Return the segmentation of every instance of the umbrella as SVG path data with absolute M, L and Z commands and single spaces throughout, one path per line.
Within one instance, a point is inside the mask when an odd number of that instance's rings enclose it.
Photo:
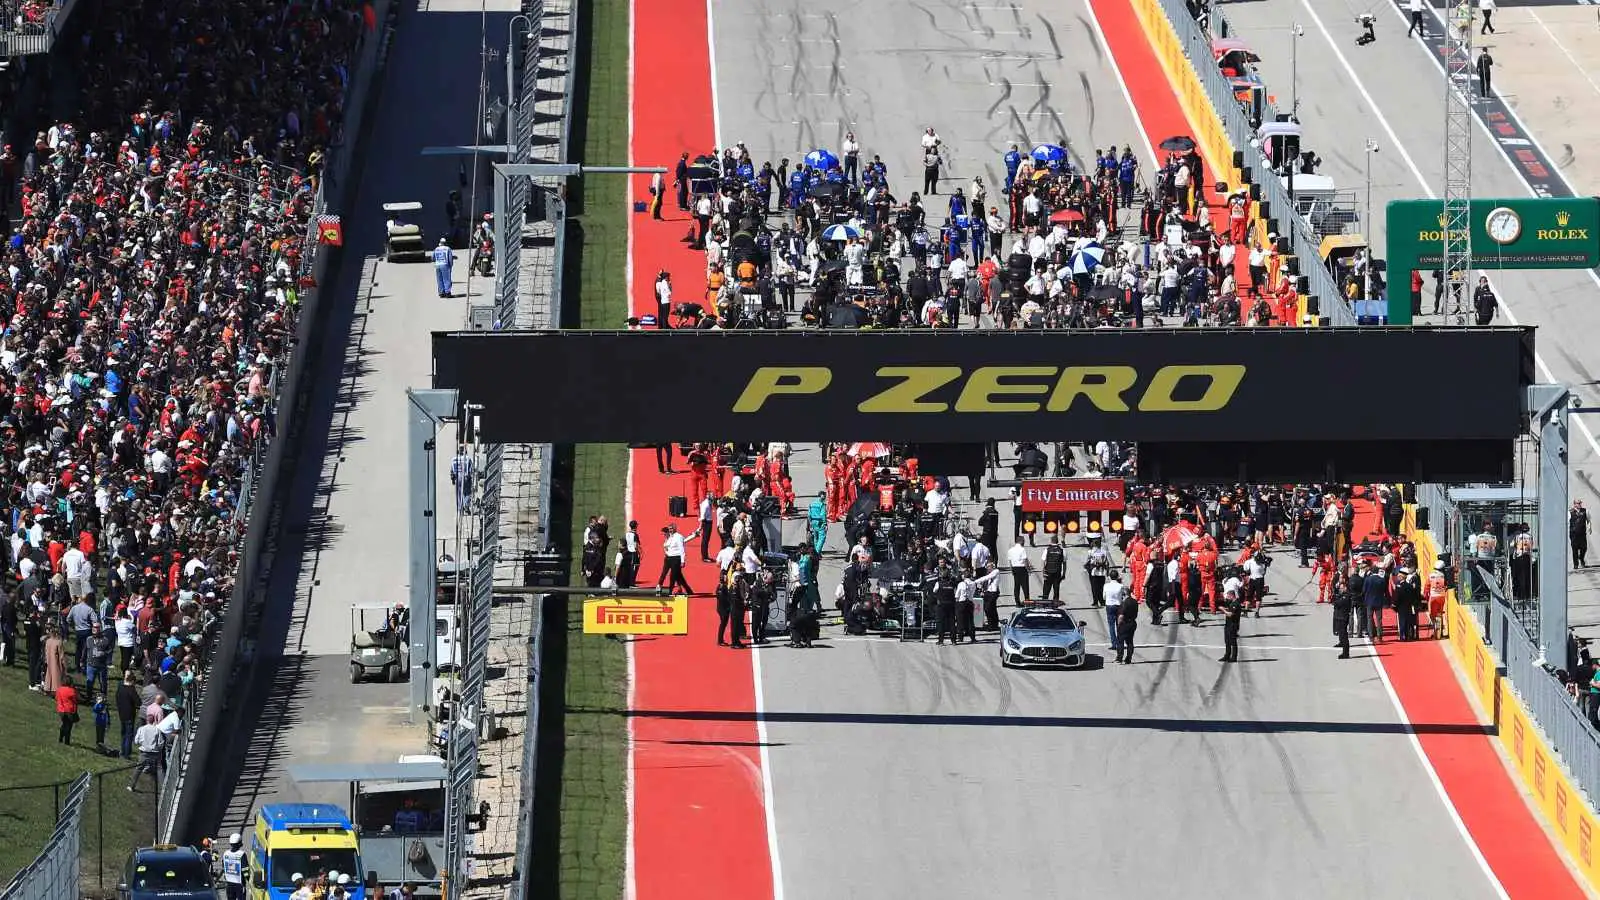
M 1049 220 L 1052 223 L 1061 224 L 1075 222 L 1081 222 L 1085 219 L 1082 212 L 1071 209 L 1061 209 L 1052 213 Z
M 815 149 L 804 156 L 803 161 L 806 165 L 826 171 L 838 165 L 839 161 L 832 153 L 823 149 Z
M 849 454 L 858 457 L 885 457 L 891 455 L 891 448 L 889 444 L 877 442 L 859 442 L 851 445 L 848 450 Z
M 1187 522 L 1180 522 L 1164 530 L 1161 537 L 1161 544 L 1164 551 L 1169 556 L 1186 548 L 1190 542 L 1200 537 L 1200 532 L 1194 524 Z
M 1069 260 L 1069 266 L 1073 275 L 1082 275 L 1091 273 L 1101 265 L 1105 253 L 1105 249 L 1096 244 L 1092 242 L 1083 245 Z
M 1051 144 L 1040 144 L 1033 148 L 1030 155 L 1036 162 L 1053 165 L 1065 161 L 1067 157 L 1067 152 L 1062 146 Z
M 1159 144 L 1160 149 L 1173 152 L 1187 152 L 1193 150 L 1196 146 L 1195 140 L 1188 136 L 1174 136 L 1166 139 Z
M 862 236 L 860 230 L 850 225 L 841 223 L 829 227 L 822 232 L 822 239 L 830 241 L 847 241 L 857 239 Z

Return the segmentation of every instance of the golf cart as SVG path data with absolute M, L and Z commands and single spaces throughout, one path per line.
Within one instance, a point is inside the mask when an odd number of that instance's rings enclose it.
M 403 258 L 424 259 L 430 254 L 424 243 L 421 226 L 411 221 L 422 209 L 421 202 L 383 203 L 386 219 L 386 232 L 385 255 L 386 261 L 393 262 Z
M 409 673 L 408 612 L 404 607 L 375 604 L 352 604 L 352 633 L 350 655 L 350 667 L 352 684 L 373 678 L 388 682 L 403 681 Z

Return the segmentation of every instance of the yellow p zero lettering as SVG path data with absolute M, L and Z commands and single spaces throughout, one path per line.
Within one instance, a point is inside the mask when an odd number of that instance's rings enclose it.
M 1101 411 L 1110 412 L 1128 412 L 1129 406 L 1121 395 L 1132 388 L 1138 377 L 1135 368 L 1124 366 L 1083 366 L 1064 369 L 1046 405 L 1047 412 L 1062 412 L 1069 411 L 1075 399 L 1081 395 Z
M 1048 383 L 1010 383 L 1006 379 L 1021 378 L 1046 378 L 1055 374 L 1057 366 L 994 366 L 978 368 L 968 379 L 955 404 L 957 412 L 1005 413 L 1016 412 L 1024 413 L 1037 412 L 1040 407 L 1039 401 L 1004 401 L 996 398 L 1010 396 L 1040 396 L 1050 390 Z
M 878 377 L 899 378 L 900 382 L 861 402 L 857 411 L 864 413 L 940 413 L 948 410 L 949 404 L 941 402 L 923 402 L 922 398 L 957 379 L 962 375 L 962 368 L 953 366 L 888 366 L 877 369 Z
M 744 390 L 732 408 L 734 413 L 751 413 L 760 411 L 771 397 L 783 395 L 812 395 L 820 393 L 830 385 L 833 373 L 826 367 L 793 366 L 789 367 L 761 367 L 752 374 Z
M 1228 405 L 1248 370 L 1241 365 L 1194 366 L 1187 365 L 1161 367 L 1154 376 L 1139 402 L 1140 412 L 1209 412 L 1221 410 Z M 1195 400 L 1176 400 L 1173 395 L 1181 382 L 1188 378 L 1204 378 L 1208 381 L 1205 393 Z

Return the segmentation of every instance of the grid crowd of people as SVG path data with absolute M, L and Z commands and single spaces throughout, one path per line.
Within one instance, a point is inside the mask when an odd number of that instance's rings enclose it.
M 1250 237 L 1251 197 L 1245 188 L 1207 197 L 1205 166 L 1190 137 L 1173 136 L 1148 174 L 1130 148 L 1107 147 L 1078 162 L 1064 145 L 1039 145 L 1024 153 L 1015 143 L 1004 155 L 1005 184 L 989 187 L 980 176 L 955 187 L 943 173 L 947 147 L 931 127 L 919 139 L 924 162 L 923 190 L 900 195 L 880 154 L 867 159 L 854 133 L 844 137 L 842 158 L 825 149 L 812 150 L 793 165 L 789 158 L 757 164 L 742 143 L 701 156 L 683 153 L 674 176 L 678 206 L 696 221 L 685 240 L 706 253 L 706 295 L 675 303 L 669 272 L 658 276 L 659 313 L 636 327 L 786 328 L 790 313 L 817 327 L 960 328 L 1144 327 L 1148 325 L 1299 325 L 1299 299 L 1273 239 L 1263 243 Z M 655 213 L 659 218 L 666 184 L 658 188 Z
M 274 433 L 271 389 L 296 327 L 307 234 L 326 149 L 339 143 L 347 65 L 373 14 L 355 0 L 246 4 L 169 1 L 99 4 L 81 11 L 92 19 L 71 55 L 85 94 L 80 118 L 49 124 L 30 144 L 0 150 L 0 208 L 9 227 L 0 287 L 10 299 L 0 311 L 0 464 L 12 578 L 0 603 L 0 635 L 6 665 L 17 665 L 24 648 L 32 687 L 55 697 L 66 743 L 79 703 L 74 674 L 86 681 L 83 701 L 105 709 L 115 672 L 122 741 L 119 753 L 131 757 L 136 725 L 150 719 L 170 737 L 187 686 L 198 678 L 202 646 L 232 587 L 243 520 L 239 493 L 254 452 Z M 143 757 L 156 738 L 139 737 Z

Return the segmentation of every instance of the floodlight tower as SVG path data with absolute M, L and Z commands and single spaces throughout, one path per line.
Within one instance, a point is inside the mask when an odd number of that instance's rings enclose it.
M 1448 0 L 1443 0 L 1446 13 L 1439 18 L 1445 27 L 1444 58 L 1447 81 L 1445 92 L 1443 218 L 1441 223 L 1443 236 L 1442 267 L 1445 287 L 1453 309 L 1470 297 L 1470 274 L 1472 267 L 1470 206 L 1472 194 L 1472 149 L 1473 115 L 1472 107 L 1474 62 L 1472 55 L 1472 8 L 1465 0 L 1460 0 L 1452 10 Z

